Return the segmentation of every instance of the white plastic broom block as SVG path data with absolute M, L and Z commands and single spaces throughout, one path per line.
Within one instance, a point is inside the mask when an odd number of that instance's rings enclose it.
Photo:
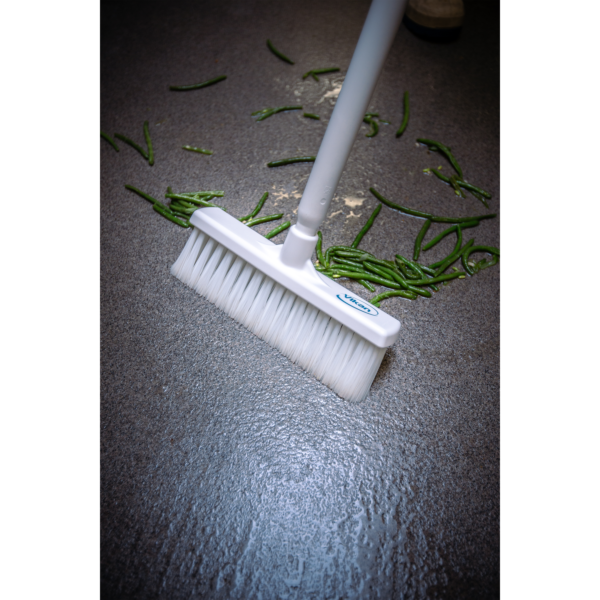
M 317 272 L 309 260 L 300 267 L 292 267 L 282 262 L 281 257 L 282 245 L 277 245 L 218 208 L 203 208 L 195 211 L 189 222 L 209 237 L 190 275 L 191 286 L 202 286 L 201 278 L 206 277 L 205 268 L 210 270 L 212 261 L 216 268 L 221 256 L 209 260 L 212 253 L 211 239 L 220 244 L 232 253 L 283 287 L 379 348 L 390 347 L 399 336 L 400 322 L 335 282 Z M 236 286 L 256 285 L 258 291 L 260 280 L 248 283 L 243 280 L 245 275 L 243 269 L 233 286 L 229 299 L 231 304 L 235 304 Z M 225 311 L 230 312 L 232 307 L 226 306 Z M 193 243 L 199 242 L 199 236 Z M 197 278 L 193 272 L 199 273 Z

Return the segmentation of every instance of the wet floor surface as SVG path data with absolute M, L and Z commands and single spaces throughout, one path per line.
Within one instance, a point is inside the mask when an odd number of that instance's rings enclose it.
M 102 598 L 496 598 L 499 591 L 499 265 L 441 288 L 431 299 L 390 299 L 381 307 L 403 324 L 398 341 L 389 349 L 367 399 L 358 405 L 346 402 L 168 273 L 190 234 L 159 216 L 148 203 L 124 188 L 129 183 L 160 199 L 166 191 L 225 190 L 222 203 L 234 217 L 249 213 L 265 190 L 271 192 L 261 215 L 282 212 L 292 222 L 311 164 L 268 169 L 267 161 L 317 152 L 368 9 L 368 2 L 241 2 L 199 3 L 102 3 L 102 129 L 143 143 L 142 123 L 148 119 L 156 157 L 152 167 L 133 149 L 118 141 L 120 153 L 101 141 L 102 226 L 102 496 L 101 500 Z M 439 215 L 464 216 L 489 212 L 471 196 L 461 200 L 442 182 L 424 174 L 423 168 L 443 166 L 442 173 L 453 173 L 444 158 L 415 143 L 422 136 L 450 145 L 468 180 L 491 192 L 490 211 L 499 213 L 499 5 L 495 2 L 466 2 L 465 28 L 456 43 L 436 44 L 417 38 L 401 25 L 368 109 L 392 122 L 371 139 L 367 124 L 361 128 L 322 229 L 326 246 L 350 243 L 378 202 L 369 192 L 371 185 L 392 201 Z M 409 256 L 422 222 L 384 207 L 360 247 L 381 257 Z M 499 246 L 499 216 L 465 232 L 479 244 Z M 249 114 L 266 106 L 303 105 L 302 111 L 282 113 L 256 124 Z M 194 92 L 170 92 L 167 86 L 200 82 L 223 74 L 227 80 Z M 450 236 L 423 256 L 427 264 L 450 253 L 455 241 Z M 403 115 L 402 94 L 410 91 L 411 118 L 405 135 L 394 137 Z M 339 66 L 340 72 L 302 80 L 305 71 Z M 267 37 L 296 64 L 280 61 L 266 49 Z M 186 144 L 212 149 L 211 157 L 181 150 Z M 370 297 L 357 283 L 343 283 L 359 296 Z M 303 118 L 303 110 L 320 115 L 321 121 Z M 267 222 L 256 229 L 264 234 L 275 225 Z M 444 228 L 433 225 L 429 237 Z

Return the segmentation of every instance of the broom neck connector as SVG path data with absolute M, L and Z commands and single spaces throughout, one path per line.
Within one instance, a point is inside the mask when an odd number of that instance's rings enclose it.
M 283 263 L 288 266 L 294 268 L 303 268 L 308 260 L 310 261 L 318 239 L 317 235 L 311 235 L 310 229 L 297 223 L 291 227 L 282 248 L 280 258 Z

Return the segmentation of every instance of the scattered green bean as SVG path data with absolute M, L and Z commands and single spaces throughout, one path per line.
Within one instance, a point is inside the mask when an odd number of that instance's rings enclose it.
M 160 202 L 149 195 L 135 187 L 128 184 L 127 185 L 126 183 L 125 188 L 134 192 L 143 198 L 154 204 Z
M 279 219 L 283 217 L 283 213 L 279 213 L 281 214 L 276 214 L 265 216 L 248 221 L 246 224 L 249 227 L 266 222 Z
M 291 223 L 290 221 L 286 221 L 266 234 L 264 237 L 268 239 L 270 239 L 274 237 L 280 233 L 281 232 L 290 227 Z
M 375 219 L 379 213 L 383 205 L 379 204 L 374 210 L 364 226 L 360 231 L 354 240 L 351 245 L 352 248 L 357 248 L 361 240 L 371 227 Z
M 150 166 L 153 166 L 154 162 L 154 155 L 152 143 L 150 136 L 149 129 L 149 124 L 146 120 L 143 127 L 144 135 L 146 142 L 148 150 L 148 161 Z
M 260 115 L 256 120 L 257 122 L 265 119 L 271 116 L 280 112 L 287 111 L 298 110 L 302 109 L 302 106 L 281 106 L 283 107 L 269 108 L 263 109 L 259 111 L 256 111 L 250 115 L 253 116 Z
M 316 246 L 316 251 L 317 259 L 321 265 L 326 266 L 327 266 L 327 264 L 323 255 L 322 250 L 322 233 L 323 232 L 319 231 L 317 232 L 318 240 Z
M 446 236 L 456 231 L 458 225 L 453 225 L 442 232 L 423 247 L 422 250 L 426 251 L 430 249 L 438 243 Z M 474 220 L 472 221 L 468 221 L 460 225 L 462 229 L 464 229 L 479 226 L 479 220 Z
M 295 163 L 302 162 L 314 162 L 317 158 L 314 156 L 304 156 L 302 157 L 295 157 L 274 161 L 267 163 L 267 167 L 277 167 Z
M 416 285 L 408 284 L 407 289 L 407 290 L 424 297 L 431 298 L 432 296 L 431 292 L 427 290 L 414 286 Z
M 479 188 L 460 179 L 455 179 L 456 183 L 461 187 L 469 191 L 487 207 L 489 207 L 485 199 L 489 199 L 492 197 L 491 194 Z M 450 178 L 442 174 L 436 169 L 430 169 L 427 171 L 432 173 L 441 180 L 450 185 L 452 185 Z
M 451 253 L 440 265 L 436 270 L 434 278 L 440 275 L 446 269 L 462 257 L 464 251 L 472 246 L 474 242 L 474 239 L 471 239 L 464 247 L 457 252 Z
M 416 299 L 417 295 L 413 292 L 405 290 L 395 290 L 391 291 L 384 292 L 372 298 L 369 302 L 373 305 L 379 307 L 381 301 L 388 298 L 397 296 L 412 300 Z
M 366 261 L 363 263 L 365 268 L 389 280 L 392 280 L 399 284 L 403 289 L 407 289 L 408 285 L 404 278 L 397 273 L 393 270 L 380 265 L 376 266 L 370 261 Z
M 378 125 L 376 121 L 369 117 L 365 116 L 362 121 L 367 124 L 371 125 L 371 129 L 369 133 L 364 135 L 367 137 L 373 137 L 378 134 L 379 129 Z
M 450 148 L 439 142 L 432 140 L 422 138 L 418 138 L 417 142 L 427 145 L 430 148 L 435 148 L 444 154 L 458 174 L 461 180 L 463 176 L 462 170 L 458 164 L 456 160 L 452 154 Z
M 272 53 L 282 60 L 292 65 L 295 64 L 292 60 L 283 54 L 274 47 L 272 43 L 268 38 L 267 41 L 267 45 L 269 49 L 270 49 Z
M 467 273 L 472 276 L 474 273 L 473 269 L 468 265 L 468 257 L 474 252 L 486 252 L 495 256 L 499 258 L 500 253 L 498 248 L 489 246 L 470 246 L 468 249 L 466 245 L 461 254 L 462 262 L 464 268 Z M 496 264 L 495 262 L 492 264 Z
M 320 120 L 320 116 L 317 115 L 312 113 L 306 113 L 307 112 L 303 113 L 303 115 L 304 117 L 316 120 Z
M 415 241 L 413 256 L 413 260 L 416 261 L 418 260 L 421 250 L 421 245 L 425 235 L 431 225 L 432 221 L 428 218 L 423 225 Z
M 462 245 L 462 229 L 459 225 L 456 230 L 457 236 L 457 241 L 455 246 L 453 250 L 447 258 L 440 263 L 433 263 L 439 265 L 436 269 L 435 276 L 440 275 L 446 268 L 454 263 L 460 257 Z
M 439 275 L 430 279 L 426 279 L 413 281 L 409 282 L 411 286 L 427 286 L 433 283 L 438 283 L 457 278 L 464 278 L 465 274 L 461 271 L 451 273 Z
M 114 137 L 123 141 L 135 149 L 147 160 L 149 159 L 147 152 L 137 144 L 128 138 L 118 133 L 114 133 Z
M 101 130 L 100 134 L 103 139 L 104 139 L 118 152 L 120 151 L 118 147 L 112 138 L 106 133 L 102 131 Z
M 464 199 L 466 197 L 464 193 L 458 183 L 458 179 L 456 175 L 454 175 L 449 178 L 450 181 L 450 185 L 454 188 L 455 194 L 459 196 Z
M 302 79 L 306 79 L 308 76 L 312 76 L 317 82 L 319 81 L 318 74 L 321 74 L 333 72 L 337 72 L 341 69 L 337 68 L 327 68 L 323 69 L 314 69 L 306 73 L 302 76 Z
M 190 151 L 207 155 L 212 155 L 214 151 L 203 149 L 204 148 L 194 147 L 189 145 L 186 145 L 181 148 L 188 151 Z
M 400 211 L 406 214 L 420 218 L 428 219 L 432 219 L 433 215 L 412 209 L 400 206 L 386 199 L 373 188 L 371 186 L 370 190 L 373 195 L 381 202 L 389 207 Z
M 359 283 L 372 293 L 376 291 L 374 286 L 366 280 L 362 279 L 359 279 L 358 282 Z
M 191 227 L 189 221 L 185 221 L 177 217 L 163 205 L 158 202 L 153 204 L 153 209 L 166 218 L 182 227 L 187 228 Z
M 198 89 L 212 85 L 228 78 L 224 75 L 212 79 L 201 83 L 188 85 L 178 86 L 169 86 L 170 91 L 186 91 Z
M 265 192 L 254 209 L 251 213 L 245 216 L 237 219 L 244 222 L 253 218 L 259 213 L 268 197 L 269 193 Z
M 400 137 L 405 130 L 407 126 L 409 117 L 409 94 L 407 90 L 404 94 L 404 111 L 403 120 L 400 127 L 396 133 L 396 137 Z
M 363 264 L 348 259 L 342 258 L 336 255 L 334 255 L 333 259 L 335 262 L 345 266 L 352 267 L 355 271 L 356 269 L 363 270 L 364 270 Z

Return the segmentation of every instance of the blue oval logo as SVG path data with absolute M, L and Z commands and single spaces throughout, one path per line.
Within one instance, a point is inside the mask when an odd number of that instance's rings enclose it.
M 338 294 L 337 298 L 346 304 L 364 313 L 369 315 L 376 316 L 379 314 L 375 307 L 369 305 L 363 301 L 352 296 L 348 294 L 344 294 L 343 296 Z

